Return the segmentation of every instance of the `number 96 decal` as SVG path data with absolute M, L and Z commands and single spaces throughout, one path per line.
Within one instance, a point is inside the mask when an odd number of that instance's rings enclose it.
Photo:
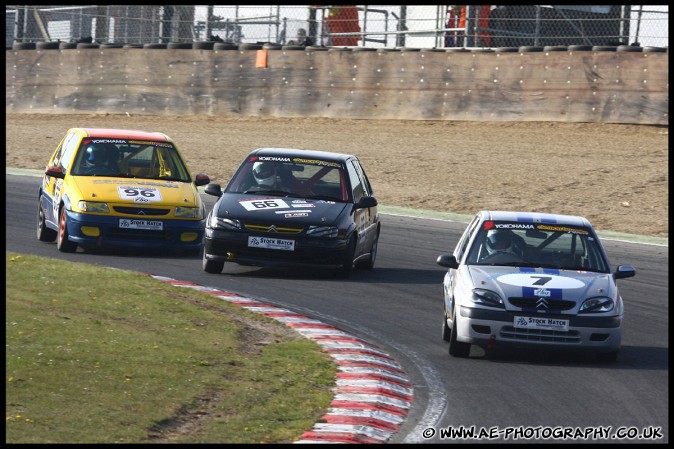
M 119 186 L 118 191 L 119 195 L 122 200 L 130 200 L 139 203 L 145 203 L 161 201 L 161 194 L 158 188 L 135 187 L 131 186 Z

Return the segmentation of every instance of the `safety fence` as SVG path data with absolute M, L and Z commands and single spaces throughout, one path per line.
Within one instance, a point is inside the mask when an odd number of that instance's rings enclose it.
M 54 45 L 66 44 L 170 45 L 200 43 L 201 47 L 210 44 L 272 43 L 282 45 L 302 45 L 389 48 L 446 48 L 450 47 L 483 48 L 566 45 L 623 45 L 668 47 L 668 7 L 661 5 L 574 5 L 375 5 L 264 5 L 92 5 L 86 6 L 6 5 L 6 48 L 29 48 L 39 43 Z

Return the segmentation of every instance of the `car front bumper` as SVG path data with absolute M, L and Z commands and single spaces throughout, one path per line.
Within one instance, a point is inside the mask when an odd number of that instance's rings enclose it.
M 338 266 L 344 263 L 348 240 L 338 239 L 313 238 L 279 235 L 275 237 L 294 241 L 294 251 L 276 249 L 254 248 L 248 246 L 248 237 L 255 234 L 243 232 L 214 230 L 206 228 L 204 242 L 204 249 L 205 257 L 210 260 L 217 260 L 234 262 L 244 264 L 266 266 L 279 265 L 314 266 L 312 265 Z
M 622 331 L 621 326 L 622 316 L 608 317 L 560 315 L 540 315 L 522 312 L 480 309 L 460 306 L 457 331 L 457 340 L 485 347 L 514 346 L 524 346 L 553 347 L 601 352 L 609 352 L 616 351 L 620 348 Z M 548 330 L 515 328 L 514 323 L 514 316 L 555 318 L 569 320 L 569 330 Z
M 202 248 L 205 223 L 205 219 L 195 220 L 158 219 L 153 217 L 143 217 L 149 220 L 162 222 L 162 230 L 126 229 L 120 228 L 120 219 L 136 218 L 140 217 L 107 216 L 86 214 L 67 210 L 66 222 L 70 240 L 85 248 L 99 249 L 114 248 L 136 248 L 196 251 Z

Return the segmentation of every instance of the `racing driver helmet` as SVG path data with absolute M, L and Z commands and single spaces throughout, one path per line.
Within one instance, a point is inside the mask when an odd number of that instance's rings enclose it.
M 487 232 L 486 247 L 488 254 L 503 253 L 515 253 L 514 248 L 514 240 L 513 233 L 507 229 L 492 229 Z
M 274 185 L 276 181 L 276 165 L 272 162 L 264 162 L 258 161 L 253 164 L 253 175 L 258 185 L 263 186 L 269 187 Z
M 86 147 L 86 161 L 88 165 L 96 166 L 100 165 L 104 165 L 108 163 L 109 157 L 109 151 L 108 147 L 102 144 L 92 144 Z

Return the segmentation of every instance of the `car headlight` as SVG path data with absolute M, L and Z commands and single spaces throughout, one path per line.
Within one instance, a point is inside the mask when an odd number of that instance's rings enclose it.
M 175 208 L 175 217 L 190 218 L 201 218 L 201 209 L 193 207 L 181 207 L 179 206 Z
M 220 218 L 212 214 L 208 223 L 209 227 L 214 229 L 237 230 L 241 230 L 241 224 L 239 220 L 235 219 L 224 218 Z
M 310 226 L 307 230 L 307 236 L 316 237 L 320 237 L 335 238 L 338 236 L 339 230 L 336 226 Z
M 492 307 L 504 308 L 504 303 L 500 296 L 496 293 L 490 290 L 482 289 L 473 289 L 472 294 L 471 300 L 476 304 Z
M 94 213 L 110 213 L 109 207 L 107 203 L 96 202 L 80 200 L 78 203 L 78 208 L 81 212 Z
M 614 308 L 614 302 L 611 298 L 607 297 L 594 297 L 588 299 L 584 301 L 582 305 L 580 306 L 579 313 L 599 313 L 612 311 Z

